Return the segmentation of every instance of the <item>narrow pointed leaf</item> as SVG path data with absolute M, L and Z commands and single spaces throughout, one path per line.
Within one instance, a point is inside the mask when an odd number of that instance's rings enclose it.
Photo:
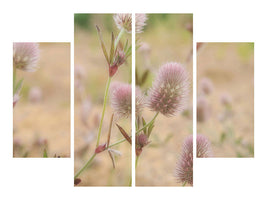
M 109 64 L 109 60 L 105 45 L 104 44 L 102 36 L 100 30 L 100 29 L 96 24 L 96 26 L 98 33 L 99 38 L 101 43 L 102 50 L 108 64 Z
M 19 80 L 15 87 L 14 91 L 13 92 L 15 95 L 22 87 L 23 81 L 23 77 L 21 80 Z
M 110 52 L 109 63 L 112 64 L 113 63 L 114 55 L 114 40 L 115 40 L 113 32 L 112 32 L 111 47 Z
M 140 84 L 143 85 L 147 79 L 149 72 L 149 70 L 147 69 L 142 76 Z
M 143 117 L 142 118 L 143 128 L 146 124 L 146 123 Z M 145 135 L 146 133 L 147 128 L 146 128 L 143 130 L 144 132 Z
M 127 40 L 124 47 L 124 52 L 126 52 L 128 45 L 128 38 Z
M 47 158 L 48 157 L 46 149 L 44 149 L 43 156 L 43 158 Z
M 131 55 L 132 50 L 132 46 L 130 46 L 127 50 L 125 54 L 126 58 Z
M 154 127 L 154 124 L 151 124 L 148 128 L 148 137 L 149 137 Z
M 117 124 L 116 124 L 119 129 L 121 133 L 127 141 L 131 144 L 132 144 L 132 140 L 131 139 L 124 129 Z

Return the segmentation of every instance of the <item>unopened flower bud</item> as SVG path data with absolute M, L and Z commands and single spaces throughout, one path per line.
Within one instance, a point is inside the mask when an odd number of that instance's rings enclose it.
M 95 150 L 95 154 L 97 154 L 103 152 L 106 148 L 106 143 L 99 145 Z

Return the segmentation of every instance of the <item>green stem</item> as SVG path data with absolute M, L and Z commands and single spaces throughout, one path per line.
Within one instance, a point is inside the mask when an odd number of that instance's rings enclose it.
M 185 186 L 187 182 L 185 181 L 182 186 L 184 187 Z
M 139 156 L 136 156 L 135 165 L 135 171 L 137 168 L 139 158 Z
M 74 180 L 88 167 L 92 162 L 96 155 L 97 154 L 93 154 L 91 157 L 83 167 L 75 174 L 74 179 Z
M 15 92 L 16 82 L 16 67 L 13 66 L 13 95 L 14 95 L 16 91 Z
M 159 113 L 160 112 L 157 112 L 151 121 L 145 125 L 145 126 L 140 129 L 136 131 L 136 135 L 137 134 L 146 128 L 154 122 Z
M 114 45 L 114 49 L 116 50 L 118 44 L 121 38 L 125 31 L 124 28 L 122 28 L 119 33 L 119 35 L 118 35 Z
M 102 112 L 101 119 L 98 131 L 97 140 L 96 147 L 100 146 L 99 145 L 100 138 L 103 122 L 103 121 L 105 113 L 106 106 L 108 94 L 109 88 L 111 81 L 111 77 L 109 77 L 106 85 L 105 93 L 104 97 L 103 108 Z
M 75 174 L 74 179 L 75 179 L 89 166 L 92 162 L 97 154 L 93 154 L 84 166 Z M 107 147 L 106 149 L 110 148 L 119 144 L 127 140 L 125 139 L 121 139 L 123 140 L 119 140 L 119 141 L 112 144 Z
M 110 148 L 119 144 L 125 141 L 126 141 L 126 139 L 122 139 L 117 142 L 110 145 L 109 146 L 108 148 Z

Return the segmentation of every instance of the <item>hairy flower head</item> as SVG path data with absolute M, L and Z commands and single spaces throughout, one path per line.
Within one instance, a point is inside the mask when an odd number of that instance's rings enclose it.
M 208 78 L 204 78 L 200 80 L 200 91 L 207 95 L 211 94 L 213 90 L 213 85 L 212 81 Z
M 17 68 L 18 69 L 30 72 L 36 71 L 37 67 L 37 63 L 39 59 L 39 45 L 36 43 L 13 43 L 13 66 Z
M 177 178 L 178 182 L 185 183 L 189 183 L 187 184 L 193 185 L 193 137 L 194 136 L 190 135 L 184 141 L 182 148 L 181 154 L 176 166 L 175 177 Z
M 28 98 L 31 103 L 37 103 L 41 101 L 42 99 L 42 92 L 41 88 L 40 88 L 36 86 L 34 87 L 32 87 L 29 92 Z
M 175 175 L 178 181 L 179 182 L 186 183 L 190 183 L 188 184 L 193 185 L 193 135 L 190 135 L 185 139 L 182 147 L 182 151 L 176 167 Z M 210 157 L 212 156 L 210 144 L 209 140 L 204 136 L 200 134 L 197 134 L 197 157 L 199 158 Z
M 131 33 L 132 31 L 132 15 L 128 13 L 123 13 L 125 14 L 119 13 L 121 14 L 115 14 L 113 17 L 117 27 L 121 30 L 123 27 L 126 32 Z M 135 17 L 135 29 L 136 33 L 140 33 L 142 32 L 145 25 L 146 25 L 145 21 L 146 23 L 147 18 L 146 14 L 136 14 Z
M 138 13 L 140 14 L 135 14 L 135 31 L 136 33 L 140 33 L 143 32 L 143 29 L 146 24 L 147 16 L 148 15 L 144 14 Z
M 209 119 L 209 118 L 211 114 L 211 109 L 209 104 L 207 100 L 204 96 L 199 96 L 197 99 L 197 121 L 199 122 L 203 122 Z
M 131 116 L 132 106 L 132 101 L 131 99 L 132 95 L 132 91 L 131 86 L 132 85 L 119 82 L 113 82 L 110 87 L 111 105 L 114 110 L 115 118 L 118 119 L 123 118 L 127 118 Z M 136 111 L 136 115 L 140 114 L 144 106 L 144 98 L 141 91 L 137 86 L 135 90 L 136 96 L 135 94 Z
M 154 111 L 159 112 L 168 117 L 174 115 L 178 112 L 182 112 L 186 104 L 186 100 L 189 92 L 189 78 L 188 74 L 185 69 L 182 65 L 178 63 L 171 62 L 167 63 L 160 68 L 155 80 L 153 83 L 152 87 L 149 92 L 148 101 L 149 107 Z
M 113 18 L 115 22 L 117 27 L 121 30 L 123 27 L 126 32 L 131 33 L 132 29 L 132 14 L 128 13 L 118 13 L 120 14 L 115 14 L 113 17 Z
M 230 106 L 232 103 L 232 97 L 227 93 L 223 93 L 220 98 L 220 100 L 222 104 L 222 105 L 226 106 Z
M 114 110 L 115 117 L 116 119 L 123 118 L 128 118 L 131 114 L 132 107 L 131 100 L 132 95 L 131 86 L 130 84 L 120 83 L 116 82 L 115 85 L 111 85 L 111 93 L 110 91 L 111 99 L 111 105 Z
M 201 134 L 197 134 L 197 158 L 203 158 L 212 157 L 212 153 L 211 144 L 208 138 L 205 136 Z

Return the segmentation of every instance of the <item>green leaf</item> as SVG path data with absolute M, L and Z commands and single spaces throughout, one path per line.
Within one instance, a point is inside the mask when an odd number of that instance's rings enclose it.
M 45 148 L 44 150 L 43 154 L 43 158 L 48 158 L 47 152 Z
M 100 29 L 96 24 L 96 30 L 97 28 L 99 38 L 101 43 L 102 50 L 106 59 L 106 60 L 109 65 L 109 60 L 105 45 L 104 44 L 102 36 L 100 30 Z
M 19 92 L 20 88 L 21 89 L 23 82 L 23 78 L 19 80 L 15 86 L 15 88 L 13 92 L 13 94 L 17 94 L 15 93 Z
M 129 136 L 125 130 L 117 124 L 116 124 L 119 129 L 121 133 L 127 141 L 131 144 L 132 144 L 131 136 L 130 138 Z
M 130 56 L 132 51 L 132 46 L 130 46 L 127 50 L 125 54 L 125 56 L 126 58 Z
M 146 124 L 146 123 L 143 117 L 142 116 L 142 120 L 143 128 Z M 146 128 L 143 130 L 144 132 L 145 135 L 147 131 L 147 128 Z
M 113 63 L 114 53 L 114 40 L 115 40 L 113 32 L 112 33 L 111 45 L 110 54 L 109 63 L 112 64 Z
M 152 125 L 149 125 L 148 130 L 148 138 L 152 132 L 152 131 L 154 127 L 154 123 L 150 124 Z
M 149 72 L 149 70 L 147 69 L 142 76 L 141 80 L 140 85 L 143 85 L 147 79 Z
M 127 40 L 124 47 L 124 52 L 126 52 L 128 45 L 128 38 Z

